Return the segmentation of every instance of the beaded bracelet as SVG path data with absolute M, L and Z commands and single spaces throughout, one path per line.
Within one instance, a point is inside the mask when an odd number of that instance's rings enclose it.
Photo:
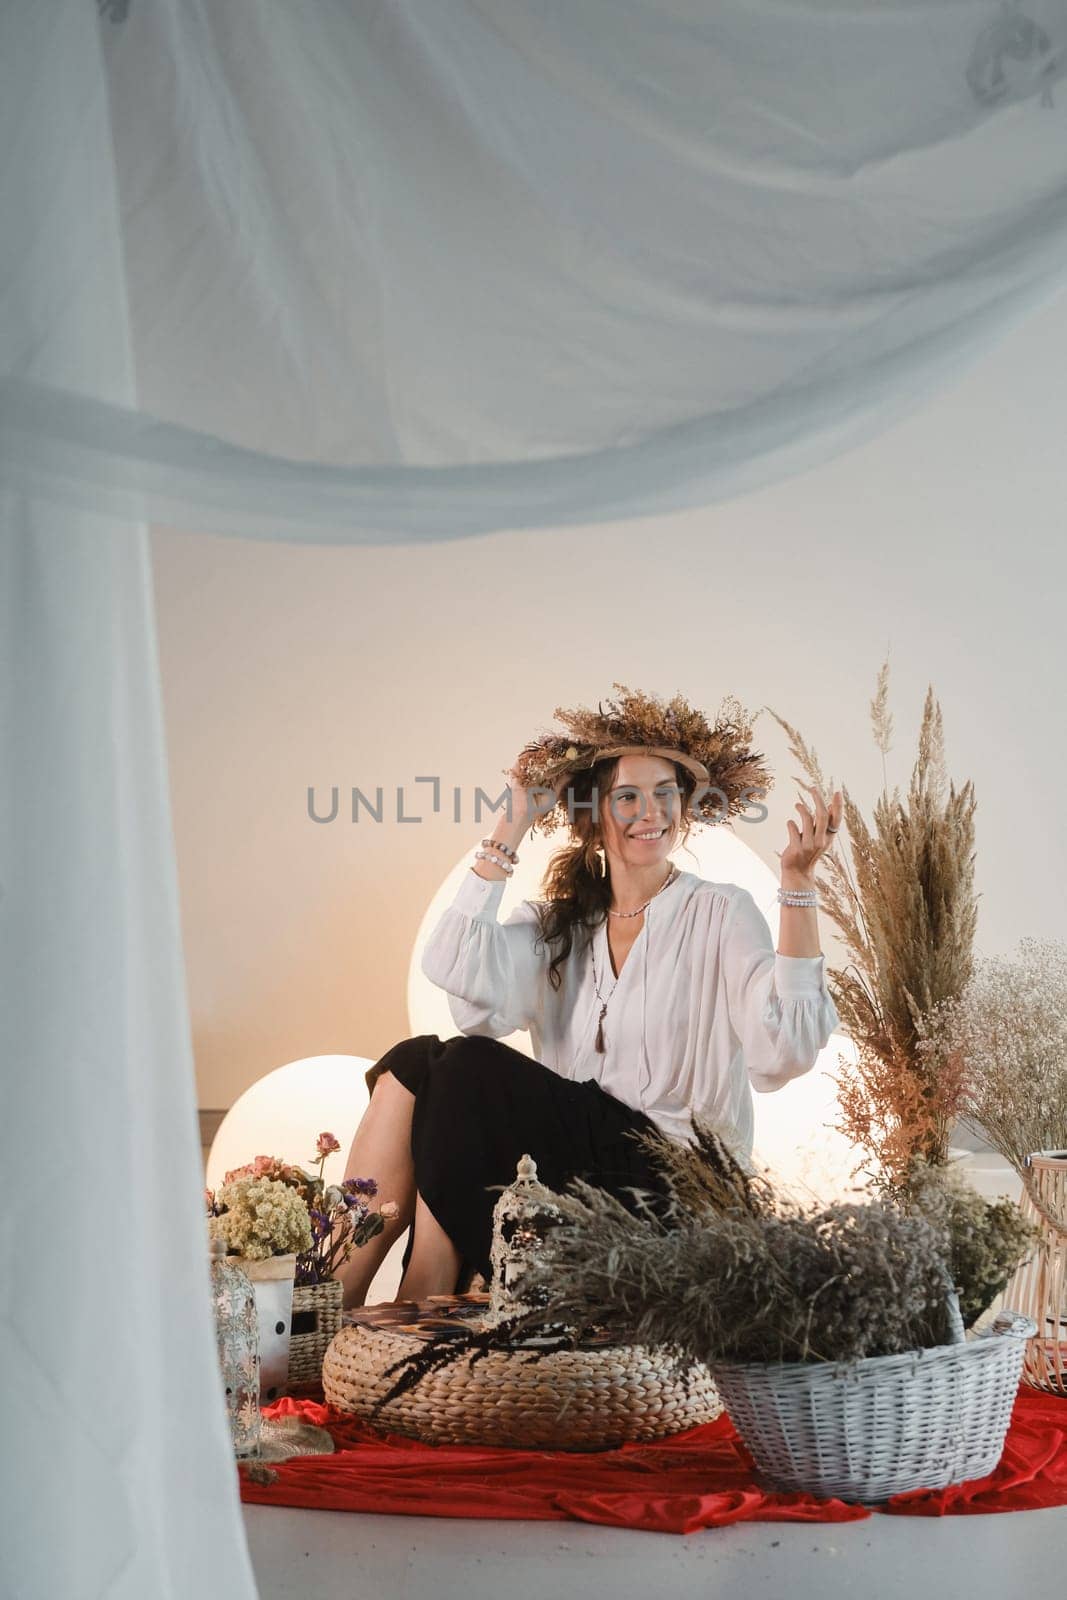
M 490 838 L 486 838 L 481 841 L 482 846 L 500 851 L 512 861 L 517 864 L 519 859 L 513 848 L 499 841 Z
M 509 877 L 514 873 L 514 866 L 505 861 L 503 858 L 485 850 L 479 849 L 474 852 L 476 858 L 488 860 L 501 867 Z
M 513 848 L 506 844 L 493 838 L 486 838 L 481 841 L 483 847 L 494 849 L 499 851 L 510 859 L 517 860 L 517 856 Z
M 777 892 L 777 899 L 780 904 L 804 907 L 818 907 L 820 903 L 817 890 L 806 890 L 784 889 L 780 887 Z

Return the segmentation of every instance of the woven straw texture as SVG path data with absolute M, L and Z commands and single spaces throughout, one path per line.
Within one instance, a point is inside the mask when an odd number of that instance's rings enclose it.
M 860 1361 L 850 1368 L 831 1363 L 806 1363 L 734 1365 L 713 1363 L 711 1369 L 726 1408 L 765 1483 L 775 1488 L 873 1504 L 914 1489 L 937 1489 L 988 1475 L 999 1462 L 1019 1383 L 1026 1340 L 1035 1330 L 1032 1320 L 1003 1312 L 992 1329 L 964 1343 Z
M 1020 1204 L 1023 1215 L 1041 1231 L 1042 1243 L 1027 1263 L 1020 1267 L 1004 1295 L 1037 1323 L 1036 1336 L 1028 1345 L 1024 1362 L 1024 1380 L 1032 1387 L 1055 1394 L 1067 1395 L 1067 1154 L 1058 1152 L 1031 1154 Z
M 320 1379 L 325 1352 L 342 1323 L 342 1284 L 335 1279 L 316 1285 L 295 1286 L 293 1296 L 292 1330 L 290 1338 L 289 1383 L 315 1383 Z
M 376 1427 L 429 1442 L 474 1444 L 530 1449 L 596 1450 L 664 1438 L 712 1420 L 723 1410 L 707 1369 L 699 1364 L 690 1372 L 688 1396 L 682 1381 L 667 1382 L 653 1353 L 644 1347 L 554 1351 L 532 1363 L 521 1352 L 493 1351 L 469 1367 L 464 1357 L 423 1377 L 413 1389 L 372 1415 L 371 1405 L 391 1387 L 396 1377 L 383 1378 L 386 1369 L 419 1348 L 413 1337 L 385 1328 L 346 1324 L 331 1342 L 322 1367 L 325 1399 L 338 1409 L 359 1415 Z

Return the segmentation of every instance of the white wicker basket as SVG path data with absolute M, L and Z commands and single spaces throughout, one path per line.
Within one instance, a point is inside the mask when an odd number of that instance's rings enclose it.
M 986 1331 L 965 1342 L 861 1361 L 849 1366 L 827 1363 L 749 1364 L 708 1363 L 726 1409 L 766 1484 L 780 1489 L 873 1504 L 908 1490 L 941 1488 L 988 1475 L 998 1465 L 1019 1384 L 1026 1341 L 1037 1329 L 1031 1319 L 1003 1311 Z

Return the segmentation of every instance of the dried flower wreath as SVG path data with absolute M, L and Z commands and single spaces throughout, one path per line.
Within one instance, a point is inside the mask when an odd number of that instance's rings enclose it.
M 657 754 L 680 763 L 696 776 L 698 786 L 689 806 L 694 823 L 722 823 L 768 792 L 774 781 L 761 753 L 751 750 L 752 718 L 733 696 L 724 697 L 714 726 L 679 693 L 670 700 L 633 690 L 616 681 L 611 686 L 620 692 L 618 699 L 599 700 L 597 709 L 555 707 L 554 716 L 565 725 L 567 732 L 543 731 L 524 747 L 512 769 L 524 788 L 555 791 L 566 774 L 590 770 L 599 760 L 627 753 Z M 555 806 L 535 818 L 530 830 L 549 834 L 568 821 L 565 788 Z

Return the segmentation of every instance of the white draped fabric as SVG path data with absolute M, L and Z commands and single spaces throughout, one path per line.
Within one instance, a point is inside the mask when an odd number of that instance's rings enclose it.
M 185 1600 L 198 1596 L 245 1600 L 256 1592 L 245 1545 L 209 1303 L 206 1229 L 146 528 L 81 508 L 30 498 L 8 484 L 0 490 L 0 982 L 0 1061 L 3 1065 L 0 1368 L 4 1383 L 0 1595 L 13 1600 Z M 115 189 L 99 182 L 111 136 L 102 76 L 81 71 L 98 47 L 94 10 L 45 3 L 0 11 L 0 148 L 14 169 L 4 174 L 7 215 L 0 237 L 0 342 L 5 354 L 53 385 L 128 402 L 134 398 Z M 10 228 L 10 201 L 19 201 L 20 229 Z
M 0 1589 L 21 1596 L 251 1594 L 211 1349 L 188 1031 L 145 523 L 311 542 L 410 542 L 650 514 L 727 497 L 814 465 L 910 410 L 1063 286 L 1067 257 L 1067 0 L 566 0 L 0 0 L 0 583 L 2 1048 L 5 1075 L 2 1371 L 25 1373 L 9 1402 Z
M 265 537 L 342 541 L 412 540 L 651 513 L 731 495 L 798 470 L 864 438 L 944 383 L 1062 283 L 1067 224 L 1067 0 L 910 0 L 567 0 L 100 0 L 113 143 L 93 152 L 14 137 L 3 154 L 17 207 L 4 211 L 8 237 L 26 246 L 25 205 L 45 163 L 55 163 L 48 249 L 58 247 L 74 175 L 117 188 L 137 397 L 117 395 L 94 375 L 75 385 L 38 369 L 31 330 L 0 367 L 0 460 L 21 488 L 125 515 Z M 45 0 L 17 23 L 42 50 L 72 25 L 89 0 Z M 106 88 L 90 54 L 73 64 L 64 97 L 76 142 L 77 107 Z

